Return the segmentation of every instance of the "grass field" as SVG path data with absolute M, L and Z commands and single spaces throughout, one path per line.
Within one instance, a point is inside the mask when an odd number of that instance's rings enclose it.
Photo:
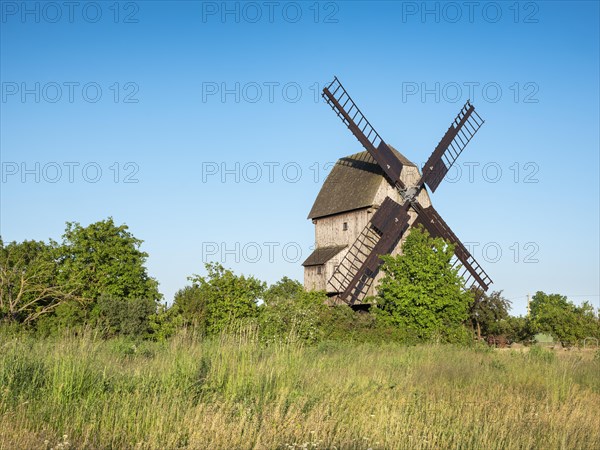
M 124 340 L 103 341 L 90 336 L 40 340 L 29 337 L 1 337 L 0 345 L 0 449 L 131 448 L 171 449 L 236 448 L 417 448 L 529 449 L 572 448 L 589 449 L 600 448 L 600 360 L 594 353 L 535 351 L 525 353 L 449 346 L 354 345 L 350 343 L 324 343 L 310 348 L 298 345 L 262 346 L 249 334 L 204 341 L 182 334 L 166 343 L 145 342 L 135 345 Z

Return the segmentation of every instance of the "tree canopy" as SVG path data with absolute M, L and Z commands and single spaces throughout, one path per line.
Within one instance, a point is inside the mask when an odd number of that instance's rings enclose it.
M 266 305 L 282 300 L 294 300 L 300 297 L 304 291 L 304 288 L 302 284 L 296 280 L 293 280 L 285 276 L 283 278 L 269 287 L 265 292 L 263 296 L 263 299 Z
M 68 222 L 59 250 L 59 277 L 62 285 L 75 291 L 81 297 L 95 302 L 103 294 L 123 298 L 146 298 L 157 300 L 161 298 L 158 289 L 158 282 L 148 275 L 145 265 L 148 254 L 140 250 L 142 242 L 131 234 L 125 224 L 117 226 L 111 218 L 83 227 L 77 222 Z
M 79 326 L 85 322 L 110 324 L 113 330 L 139 330 L 131 324 L 144 322 L 149 314 L 156 311 L 157 301 L 161 298 L 156 280 L 150 277 L 145 266 L 147 254 L 139 249 L 142 241 L 133 236 L 126 225 L 117 226 L 111 217 L 84 227 L 77 223 L 67 223 L 61 244 L 51 240 L 47 243 L 35 241 L 13 242 L 5 245 L 0 239 L 0 320 L 34 325 L 50 331 L 67 327 Z
M 402 256 L 382 256 L 384 277 L 370 314 L 358 313 L 346 306 L 329 307 L 326 292 L 307 292 L 299 281 L 285 277 L 270 286 L 254 277 L 239 275 L 217 263 L 205 264 L 206 274 L 188 277 L 192 284 L 176 292 L 172 306 L 161 304 L 157 281 L 149 276 L 146 266 L 148 254 L 141 250 L 142 241 L 134 236 L 126 225 L 116 225 L 111 217 L 84 227 L 77 222 L 67 223 L 61 242 L 26 241 L 5 243 L 0 238 L 0 323 L 36 331 L 43 334 L 87 326 L 98 327 L 104 336 L 124 335 L 134 337 L 161 339 L 173 335 L 180 327 L 191 326 L 206 335 L 216 335 L 241 322 L 259 330 L 261 338 L 267 341 L 296 339 L 312 343 L 324 340 L 354 339 L 377 342 L 396 340 L 407 342 L 434 340 L 467 341 L 472 335 L 464 325 L 470 323 L 480 336 L 503 336 L 512 341 L 527 341 L 536 333 L 547 333 L 563 343 L 581 343 L 586 336 L 600 338 L 600 323 L 597 310 L 587 302 L 577 306 L 561 295 L 536 292 L 531 303 L 531 314 L 527 317 L 509 316 L 510 303 L 499 291 L 481 295 L 465 291 L 458 267 L 452 268 L 453 247 L 440 238 L 432 238 L 423 228 L 413 228 L 404 242 Z
M 464 335 L 462 325 L 468 318 L 469 305 L 473 302 L 472 293 L 463 289 L 463 281 L 458 274 L 458 268 L 452 268 L 451 261 L 455 249 L 441 238 L 433 238 L 421 227 L 412 229 L 402 247 L 402 254 L 397 256 L 382 256 L 384 263 L 382 267 L 385 275 L 379 287 L 378 307 L 386 314 L 391 322 L 408 330 L 418 338 L 423 339 L 439 336 L 451 340 L 457 335 Z
M 73 297 L 72 292 L 58 283 L 57 278 L 58 270 L 56 262 L 56 253 L 53 245 L 38 241 L 11 242 L 5 245 L 0 238 L 0 321 L 31 323 L 40 317 L 53 311 L 65 300 Z
M 587 337 L 593 337 L 600 338 L 600 323 L 594 309 L 587 301 L 580 306 L 576 306 L 564 296 L 557 294 L 549 294 L 539 291 L 532 298 L 530 305 L 530 320 L 529 324 L 531 333 L 548 333 L 563 343 L 575 343 Z
M 502 291 L 495 291 L 490 294 L 479 292 L 474 292 L 475 296 L 475 300 L 471 305 L 469 310 L 470 318 L 473 328 L 477 331 L 478 337 L 492 335 L 502 334 L 507 331 L 501 326 L 509 317 L 509 313 L 511 302 L 502 296 Z
M 265 290 L 266 284 L 251 276 L 247 277 L 235 274 L 218 263 L 208 263 L 204 265 L 207 272 L 207 276 L 194 275 L 189 278 L 193 285 L 180 290 L 175 297 L 174 303 L 185 315 L 186 322 L 196 324 L 208 334 L 216 334 L 235 321 L 246 318 L 255 317 L 258 313 L 257 307 L 258 302 Z

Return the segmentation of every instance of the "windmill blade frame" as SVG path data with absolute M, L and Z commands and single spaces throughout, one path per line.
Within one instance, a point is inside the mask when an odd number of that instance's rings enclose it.
M 405 189 L 404 183 L 400 180 L 403 164 L 397 157 L 373 127 L 349 95 L 336 76 L 334 80 L 327 86 L 323 90 L 322 96 L 338 116 L 376 161 L 394 185 L 398 186 L 401 189 Z
M 405 202 L 402 206 L 389 197 L 386 197 L 365 228 L 356 240 L 342 261 L 338 269 L 329 280 L 329 284 L 337 290 L 341 299 L 352 305 L 363 300 L 374 279 L 383 261 L 379 256 L 391 253 L 408 228 L 410 218 L 408 211 L 411 203 Z
M 440 237 L 454 245 L 454 253 L 458 260 L 462 265 L 462 271 L 461 275 L 465 282 L 465 288 L 469 289 L 476 285 L 483 291 L 487 291 L 492 282 L 492 280 L 467 249 L 435 209 L 431 206 L 424 208 L 417 204 L 412 205 L 417 210 L 418 216 L 414 224 L 421 224 L 429 233 L 432 237 Z
M 422 176 L 419 185 L 426 183 L 433 193 L 467 145 L 483 124 L 485 122 L 475 110 L 475 108 L 468 99 L 458 114 L 422 168 Z

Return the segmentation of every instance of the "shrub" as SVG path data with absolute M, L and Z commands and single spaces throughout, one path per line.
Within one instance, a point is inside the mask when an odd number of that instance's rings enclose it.
M 211 335 L 217 334 L 236 322 L 256 317 L 258 313 L 257 304 L 265 289 L 265 283 L 253 277 L 238 276 L 218 263 L 208 263 L 204 266 L 208 272 L 206 276 L 194 275 L 188 278 L 194 284 L 183 289 L 176 294 L 174 304 L 180 310 L 183 317 L 184 323 L 198 326 L 202 332 Z
M 141 298 L 139 299 L 128 299 L 102 294 L 98 300 L 97 305 L 98 323 L 105 328 L 106 332 L 110 335 L 121 335 L 130 336 L 147 337 L 152 331 L 150 324 L 150 316 L 156 313 L 156 304 L 154 300 Z
M 307 292 L 303 291 L 295 298 L 272 298 L 269 302 L 262 305 L 260 309 L 259 323 L 262 340 L 267 342 L 278 341 L 292 342 L 298 340 L 310 343 L 321 341 L 325 335 L 325 329 L 329 308 L 325 303 L 327 298 L 325 292 Z

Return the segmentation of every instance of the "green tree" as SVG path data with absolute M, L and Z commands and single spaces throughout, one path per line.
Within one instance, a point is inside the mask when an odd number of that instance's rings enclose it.
M 495 291 L 490 294 L 482 293 L 478 295 L 476 293 L 474 302 L 471 305 L 469 312 L 471 323 L 479 338 L 482 336 L 504 334 L 504 330 L 501 325 L 503 320 L 508 319 L 511 302 L 502 296 L 502 291 Z
M 463 324 L 468 318 L 469 305 L 473 302 L 472 292 L 463 290 L 463 281 L 458 274 L 458 268 L 452 268 L 451 261 L 454 249 L 441 238 L 432 238 L 423 228 L 413 228 L 405 241 L 402 254 L 397 256 L 382 256 L 384 263 L 382 267 L 385 275 L 379 287 L 379 296 L 378 307 L 387 315 L 390 322 L 406 330 L 410 334 L 422 339 L 437 337 L 450 341 L 465 339 L 465 332 Z
M 528 326 L 528 322 L 526 318 L 521 316 L 516 317 L 514 316 L 510 316 L 500 320 L 496 325 L 498 330 L 496 334 L 501 334 L 506 336 L 510 342 L 521 342 L 531 338 L 531 334 Z
M 57 281 L 57 267 L 55 259 L 55 248 L 53 243 L 47 244 L 40 241 L 25 241 L 20 243 L 14 242 L 5 245 L 0 238 L 0 321 L 6 321 L 30 324 L 34 322 L 39 318 L 50 313 L 68 299 L 73 297 L 72 293 L 62 288 Z
M 221 331 L 231 324 L 241 319 L 256 317 L 258 313 L 257 302 L 262 296 L 266 287 L 265 283 L 253 277 L 238 276 L 218 263 L 206 263 L 205 267 L 207 271 L 207 276 L 194 275 L 188 278 L 192 282 L 192 286 L 179 291 L 175 298 L 175 304 L 185 315 L 187 321 L 198 324 L 201 329 L 209 334 L 215 334 Z
M 149 276 L 145 265 L 148 254 L 140 250 L 142 242 L 131 234 L 125 224 L 117 226 L 111 217 L 84 227 L 77 223 L 67 223 L 62 243 L 60 247 L 59 274 L 61 284 L 68 289 L 76 291 L 79 296 L 88 300 L 94 304 L 102 294 L 117 298 L 133 299 L 138 298 L 152 299 L 157 301 L 162 297 L 159 293 L 157 281 Z
M 271 285 L 265 292 L 263 296 L 263 301 L 267 304 L 281 300 L 285 300 L 287 299 L 292 300 L 297 298 L 305 292 L 302 284 L 296 280 L 292 280 L 285 275 L 281 280 Z
M 585 301 L 581 306 L 575 306 L 575 313 L 577 316 L 581 328 L 580 335 L 580 339 L 584 339 L 586 337 L 594 337 L 600 339 L 600 315 L 599 317 L 600 310 L 594 308 L 589 302 Z
M 538 291 L 532 298 L 530 305 L 530 319 L 529 323 L 532 334 L 541 332 L 550 334 L 555 338 L 564 343 L 574 344 L 589 336 L 594 337 L 598 337 L 599 331 L 598 317 L 595 312 L 593 307 L 587 302 L 580 306 L 576 306 L 564 296 L 557 294 L 545 294 L 544 292 Z

